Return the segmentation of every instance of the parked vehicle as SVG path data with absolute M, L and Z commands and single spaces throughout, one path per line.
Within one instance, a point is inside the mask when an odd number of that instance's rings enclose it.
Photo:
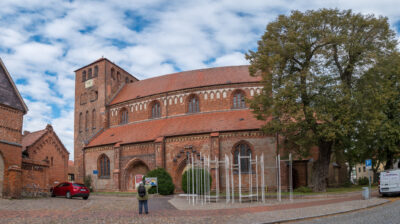
M 82 197 L 86 201 L 89 197 L 90 193 L 88 188 L 84 185 L 79 183 L 63 182 L 64 183 L 61 183 L 55 187 L 51 188 L 51 196 L 53 197 L 60 196 L 64 196 L 69 199 L 73 197 Z
M 389 170 L 383 171 L 380 173 L 379 188 L 379 193 L 383 196 L 388 196 L 388 195 L 400 193 L 400 169 L 395 169 L 397 170 Z

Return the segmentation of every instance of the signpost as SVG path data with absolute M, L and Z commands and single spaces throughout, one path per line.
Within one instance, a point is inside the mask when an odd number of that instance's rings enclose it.
M 369 194 L 368 198 L 370 198 L 371 184 L 371 176 L 372 164 L 372 160 L 370 159 L 369 159 L 365 160 L 365 162 L 366 169 L 370 170 L 369 171 L 368 174 L 369 172 L 369 179 L 368 177 L 369 183 Z
M 138 187 L 140 182 L 142 182 L 143 178 L 144 175 L 138 174 L 136 175 L 135 176 L 135 189 Z
M 158 193 L 158 184 L 157 177 L 146 177 L 145 180 L 145 184 L 147 185 L 156 186 L 157 190 L 157 195 Z

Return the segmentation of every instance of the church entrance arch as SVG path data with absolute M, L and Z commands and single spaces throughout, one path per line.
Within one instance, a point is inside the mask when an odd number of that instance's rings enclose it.
M 191 168 L 187 163 L 187 159 L 183 159 L 179 164 L 177 167 L 176 171 L 175 180 L 174 180 L 176 192 L 183 192 L 182 185 L 182 178 L 185 171 Z
M 5 171 L 4 166 L 4 162 L 1 152 L 0 154 L 0 199 L 2 196 L 3 191 L 4 177 L 4 173 Z
M 145 162 L 139 159 L 135 158 L 128 162 L 124 169 L 122 185 L 122 190 L 128 191 L 132 191 L 135 190 L 135 176 L 138 175 L 143 175 L 147 174 L 148 171 L 149 173 L 149 168 Z

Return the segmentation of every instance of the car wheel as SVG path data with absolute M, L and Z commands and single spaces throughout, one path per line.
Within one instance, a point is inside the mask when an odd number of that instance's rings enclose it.
M 56 196 L 53 191 L 51 194 L 51 197 L 56 197 Z
M 69 199 L 71 199 L 71 195 L 69 191 L 66 193 L 66 198 Z
M 84 200 L 86 200 L 90 197 L 88 196 L 83 197 Z

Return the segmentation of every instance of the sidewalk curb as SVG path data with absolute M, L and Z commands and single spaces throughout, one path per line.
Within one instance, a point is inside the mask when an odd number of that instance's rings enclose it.
M 309 219 L 320 218 L 322 217 L 336 215 L 348 213 L 358 211 L 375 207 L 384 205 L 390 203 L 392 203 L 392 201 L 388 200 L 387 201 L 377 204 L 368 206 L 364 208 L 358 208 L 346 211 L 338 212 L 334 212 L 321 215 L 313 216 L 302 217 L 298 218 L 288 219 L 283 219 L 270 222 L 264 222 L 258 224 L 275 224 L 291 222 L 304 220 Z

